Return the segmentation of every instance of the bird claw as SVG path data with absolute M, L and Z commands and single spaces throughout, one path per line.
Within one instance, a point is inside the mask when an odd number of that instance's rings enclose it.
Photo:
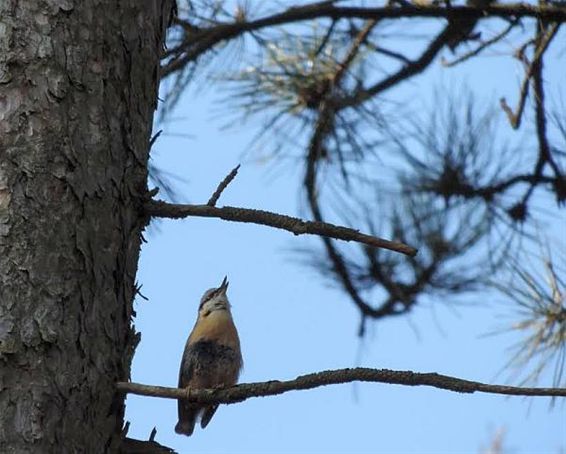
M 190 385 L 189 385 L 184 388 L 183 388 L 186 394 L 185 397 L 187 400 L 190 399 L 191 387 Z

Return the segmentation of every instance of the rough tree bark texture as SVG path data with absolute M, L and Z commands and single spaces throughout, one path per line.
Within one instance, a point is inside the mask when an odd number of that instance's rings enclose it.
M 171 5 L 168 0 L 1 0 L 0 5 L 0 452 L 5 453 L 116 452 L 123 420 L 124 402 L 114 394 L 114 382 L 128 379 L 136 335 L 131 325 L 135 278 L 143 220 L 140 207 L 146 188 L 148 142 L 157 95 L 159 55 Z

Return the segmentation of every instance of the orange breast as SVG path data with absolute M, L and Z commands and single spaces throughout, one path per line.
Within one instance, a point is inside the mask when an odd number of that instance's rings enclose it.
M 189 344 L 201 340 L 207 340 L 214 341 L 222 345 L 228 346 L 234 349 L 238 352 L 240 351 L 240 344 L 238 334 L 232 318 L 228 311 L 213 311 L 207 317 L 199 317 L 189 338 Z

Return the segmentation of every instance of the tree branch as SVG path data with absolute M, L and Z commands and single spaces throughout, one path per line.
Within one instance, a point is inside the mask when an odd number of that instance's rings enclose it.
M 543 56 L 555 35 L 558 29 L 557 25 L 551 26 L 551 32 L 547 34 L 541 39 L 539 44 L 536 49 L 532 62 L 528 66 L 521 86 L 518 105 L 515 113 L 508 105 L 505 98 L 500 98 L 500 105 L 506 114 L 513 129 L 519 129 L 525 105 L 529 90 L 529 84 L 535 73 L 541 72 L 542 63 L 540 62 Z M 519 59 L 524 60 L 523 55 Z M 535 102 L 538 99 L 535 94 Z M 520 55 L 525 51 L 523 51 L 518 54 Z
M 224 190 L 232 181 L 236 176 L 240 167 L 239 163 L 224 179 L 219 185 L 207 203 L 208 206 L 215 206 L 219 198 Z
M 360 7 L 342 7 L 336 6 L 331 3 L 315 3 L 302 6 L 289 8 L 281 12 L 255 20 L 244 22 L 222 23 L 205 29 L 199 28 L 189 34 L 182 44 L 173 50 L 176 54 L 183 54 L 168 61 L 162 69 L 162 78 L 178 70 L 221 42 L 235 38 L 246 32 L 251 32 L 267 27 L 320 18 L 328 18 L 333 20 L 346 19 L 366 19 L 409 18 L 424 17 L 453 19 L 480 19 L 490 17 L 512 18 L 529 17 L 547 21 L 566 22 L 566 8 L 561 6 L 540 5 L 536 6 L 523 3 L 513 4 L 494 4 L 486 6 L 454 6 L 424 5 L 414 6 L 406 5 L 402 7 L 390 6 L 372 8 Z
M 401 82 L 419 74 L 429 67 L 434 59 L 445 45 L 450 42 L 454 35 L 461 32 L 459 22 L 450 22 L 444 28 L 427 46 L 426 48 L 418 58 L 405 64 L 398 70 L 392 74 L 386 76 L 380 81 L 368 88 L 359 90 L 353 95 L 340 100 L 338 104 L 340 109 L 347 107 L 353 107 L 395 86 Z
M 339 63 L 338 69 L 332 79 L 332 84 L 336 87 L 340 85 L 342 78 L 349 67 L 358 54 L 362 45 L 366 40 L 377 23 L 377 19 L 367 21 L 363 28 L 354 39 L 348 52 L 343 61 Z
M 547 128 L 543 74 L 543 61 L 544 53 L 557 33 L 559 28 L 559 24 L 551 24 L 547 30 L 542 29 L 538 32 L 536 40 L 538 58 L 533 61 L 532 67 L 533 85 L 535 112 L 535 119 L 537 136 L 539 143 L 539 159 L 535 169 L 535 175 L 541 175 L 545 163 L 547 162 L 559 179 L 561 176 L 561 171 L 554 161 L 547 135 Z
M 118 382 L 116 386 L 117 392 L 148 396 L 175 399 L 185 399 L 203 404 L 231 404 L 243 401 L 253 397 L 262 397 L 282 394 L 289 391 L 306 390 L 329 385 L 347 383 L 357 381 L 394 384 L 408 386 L 427 386 L 459 393 L 482 393 L 521 396 L 535 396 L 566 397 L 566 388 L 533 388 L 486 384 L 434 373 L 418 373 L 410 371 L 396 371 L 384 369 L 356 368 L 348 368 L 321 372 L 300 376 L 293 380 L 283 381 L 276 380 L 272 381 L 242 384 L 224 389 L 182 389 L 123 382 Z
M 412 256 L 416 255 L 417 249 L 399 242 L 391 241 L 365 234 L 353 229 L 322 222 L 305 221 L 297 218 L 266 211 L 226 206 L 221 208 L 207 205 L 173 204 L 152 200 L 145 204 L 145 212 L 151 216 L 178 219 L 191 216 L 220 218 L 229 221 L 260 224 L 289 231 L 296 235 L 307 234 L 318 235 L 348 241 L 354 241 L 376 247 L 390 250 Z

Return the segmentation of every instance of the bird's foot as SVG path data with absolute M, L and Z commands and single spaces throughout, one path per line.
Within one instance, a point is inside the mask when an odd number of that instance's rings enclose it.
M 187 387 L 182 388 L 185 392 L 185 397 L 186 399 L 190 399 L 190 396 L 192 388 L 190 385 L 186 386 Z

